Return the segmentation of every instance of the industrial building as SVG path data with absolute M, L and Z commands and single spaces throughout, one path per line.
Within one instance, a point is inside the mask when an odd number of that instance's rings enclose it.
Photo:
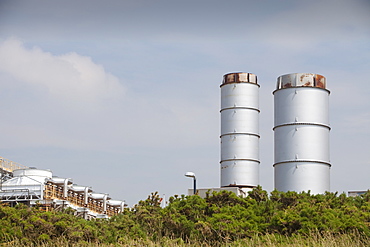
M 16 204 L 21 203 L 31 206 L 37 205 L 47 211 L 52 210 L 61 210 L 69 207 L 76 210 L 75 214 L 86 219 L 97 218 L 107 218 L 122 212 L 125 206 L 124 201 L 117 200 L 113 200 L 105 193 L 98 193 L 93 191 L 91 187 L 74 184 L 71 178 L 63 178 L 54 176 L 50 170 L 43 170 L 27 167 L 1 157 L 0 158 L 0 169 L 1 175 L 0 200 L 4 203 L 12 206 Z

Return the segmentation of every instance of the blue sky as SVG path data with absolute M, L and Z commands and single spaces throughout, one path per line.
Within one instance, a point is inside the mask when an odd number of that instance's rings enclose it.
M 326 76 L 330 92 L 331 154 L 331 191 L 365 190 L 369 188 L 370 158 L 370 80 L 368 74 L 370 66 L 370 1 L 111 1 L 76 1 L 2 0 L 0 4 L 0 94 L 1 98 L 0 155 L 24 165 L 53 170 L 54 175 L 73 178 L 76 184 L 91 186 L 94 191 L 110 193 L 111 198 L 125 200 L 131 206 L 156 190 L 162 195 L 186 194 L 193 181 L 183 176 L 188 170 L 197 173 L 198 188 L 219 187 L 220 84 L 223 75 L 230 72 L 241 71 L 257 74 L 260 85 L 260 158 L 260 185 L 270 192 L 273 188 L 273 92 L 278 75 L 290 73 L 317 73 Z

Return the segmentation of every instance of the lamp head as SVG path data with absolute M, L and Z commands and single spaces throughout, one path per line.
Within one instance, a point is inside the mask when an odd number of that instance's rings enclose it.
M 186 177 L 190 177 L 195 178 L 195 173 L 193 172 L 186 172 L 185 175 Z

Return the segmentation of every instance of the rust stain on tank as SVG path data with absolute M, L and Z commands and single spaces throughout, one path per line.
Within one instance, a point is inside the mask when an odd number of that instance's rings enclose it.
M 292 84 L 291 83 L 287 83 L 285 84 L 284 84 L 283 88 L 288 88 L 292 87 Z
M 257 84 L 257 77 L 253 74 L 251 73 L 239 72 L 237 73 L 233 73 L 225 74 L 223 78 L 224 78 L 222 82 L 221 86 L 225 84 L 238 83 L 243 83 L 245 82 Z
M 316 86 L 317 87 L 325 89 L 325 77 L 317 74 L 315 78 Z
M 300 76 L 300 82 L 302 83 L 304 82 L 306 77 L 308 77 L 308 79 L 310 79 L 312 78 L 308 75 L 310 74 L 304 74 Z M 314 85 L 310 82 L 312 81 L 308 81 L 302 85 L 300 86 L 307 87 L 311 87 Z

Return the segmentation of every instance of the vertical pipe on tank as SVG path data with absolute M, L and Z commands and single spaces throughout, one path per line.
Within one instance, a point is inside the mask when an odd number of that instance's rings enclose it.
M 89 187 L 85 187 L 84 192 L 84 204 L 87 205 L 88 203 L 88 197 Z
M 63 197 L 66 198 L 68 197 L 68 183 L 69 179 L 67 177 L 65 180 L 64 178 L 63 189 Z
M 259 184 L 259 114 L 259 86 L 257 83 L 257 76 L 250 73 L 230 73 L 224 75 L 221 87 L 221 160 L 221 187 L 238 187 L 246 191 L 251 190 Z
M 107 209 L 107 204 L 108 194 L 105 194 L 103 197 L 103 212 L 106 213 Z
M 120 205 L 119 213 L 122 213 L 124 210 L 124 206 L 125 202 L 123 200 Z
M 329 134 L 330 130 L 328 112 L 329 97 L 330 91 L 326 89 L 326 78 L 318 74 L 300 73 L 296 73 L 279 76 L 277 82 L 277 87 L 274 93 L 274 147 L 275 151 L 274 158 L 274 166 L 275 188 L 280 191 L 297 191 L 295 192 L 310 191 L 314 194 L 320 194 L 330 190 L 330 166 L 331 168 L 329 153 Z

